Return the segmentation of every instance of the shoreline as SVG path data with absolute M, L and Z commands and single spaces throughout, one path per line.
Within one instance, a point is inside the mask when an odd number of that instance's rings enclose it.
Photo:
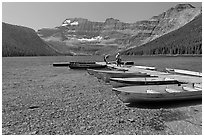
M 166 106 L 162 106 L 146 104 L 132 106 L 128 106 L 119 100 L 114 92 L 112 92 L 112 86 L 93 76 L 88 74 L 85 70 L 72 70 L 66 67 L 54 67 L 49 63 L 54 61 L 52 60 L 48 62 L 46 58 L 45 61 L 36 59 L 23 61 L 18 59 L 10 59 L 4 58 L 7 60 L 3 60 L 2 73 L 2 134 L 5 135 L 198 135 L 202 135 L 202 102 L 192 102 L 182 103 L 166 104 Z
M 123 56 L 138 57 L 153 57 L 151 56 L 156 57 L 202 57 L 202 54 L 197 55 L 199 54 L 188 54 L 174 55 L 165 54 L 163 55 L 121 55 Z M 66 56 L 70 57 L 81 56 L 104 56 L 102 55 L 59 55 L 56 56 L 56 55 L 52 55 L 55 56 L 57 57 L 58 56 L 59 56 L 59 57 L 62 56 L 62 57 Z M 1 56 L 4 57 L 50 57 L 48 56 L 44 55 L 46 56 Z M 113 56 L 115 55 L 111 55 L 109 56 Z

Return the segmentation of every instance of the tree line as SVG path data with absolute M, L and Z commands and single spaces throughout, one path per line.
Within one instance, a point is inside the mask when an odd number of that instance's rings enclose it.
M 130 49 L 127 50 L 123 52 L 123 54 L 128 55 L 150 55 L 169 54 L 173 55 L 180 54 L 178 55 L 187 54 L 202 54 L 202 14 L 201 14 L 194 19 L 194 20 L 187 24 L 177 30 L 173 31 L 158 38 L 148 43 L 141 45 L 141 46 Z

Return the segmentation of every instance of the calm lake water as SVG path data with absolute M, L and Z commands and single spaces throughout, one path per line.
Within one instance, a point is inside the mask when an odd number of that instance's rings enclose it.
M 141 56 L 122 56 L 122 60 L 127 61 L 134 61 L 135 65 L 139 65 L 154 66 L 162 70 L 167 67 L 169 68 L 173 68 L 184 69 L 189 70 L 202 72 L 202 57 L 167 57 L 145 56 L 147 57 Z M 3 69 L 6 69 L 6 67 L 20 67 L 31 66 L 48 65 L 52 65 L 53 62 L 61 62 L 80 61 L 103 61 L 103 57 L 101 56 L 43 56 L 39 57 L 3 57 L 2 60 Z M 109 59 L 110 61 L 114 61 L 115 59 L 113 55 Z

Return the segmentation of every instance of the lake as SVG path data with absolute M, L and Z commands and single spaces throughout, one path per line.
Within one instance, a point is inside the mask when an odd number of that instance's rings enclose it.
M 122 56 L 122 60 L 127 61 L 134 61 L 136 66 L 137 65 L 155 66 L 160 70 L 162 70 L 167 67 L 168 68 L 186 69 L 189 70 L 202 72 L 202 57 L 170 57 L 152 56 Z M 2 62 L 3 68 L 8 67 L 20 67 L 37 65 L 52 65 L 53 62 L 57 62 L 84 61 L 103 61 L 103 57 L 101 56 L 43 56 L 39 57 L 3 57 Z M 109 61 L 113 61 L 115 60 L 114 56 L 110 56 Z

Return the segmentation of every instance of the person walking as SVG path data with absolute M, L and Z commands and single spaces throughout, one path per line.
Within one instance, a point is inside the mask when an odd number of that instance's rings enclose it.
M 121 66 L 121 58 L 120 53 L 117 53 L 116 58 L 116 62 L 117 66 Z

